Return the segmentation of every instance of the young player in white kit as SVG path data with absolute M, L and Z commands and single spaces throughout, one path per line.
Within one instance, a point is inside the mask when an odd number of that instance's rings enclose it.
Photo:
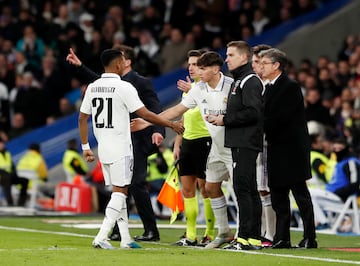
M 222 181 L 227 181 L 232 174 L 232 162 L 231 149 L 224 147 L 224 140 L 225 128 L 216 126 L 209 123 L 207 119 L 211 120 L 211 115 L 225 114 L 228 95 L 233 79 L 222 74 L 221 69 L 224 62 L 221 56 L 215 52 L 207 52 L 198 59 L 197 63 L 199 70 L 200 80 L 188 93 L 179 104 L 166 110 L 160 114 L 163 118 L 173 119 L 181 115 L 189 109 L 194 108 L 198 106 L 212 139 L 212 144 L 208 159 L 206 173 L 206 190 L 209 196 L 218 228 L 218 236 L 204 248 L 217 248 L 224 244 L 232 241 L 234 236 L 228 224 L 227 205 L 225 197 L 221 188 Z M 136 118 L 132 123 L 132 130 L 139 130 L 149 124 Z
M 80 137 L 82 145 L 83 155 L 86 161 L 94 161 L 95 157 L 89 146 L 88 139 L 88 126 L 87 122 L 90 115 L 92 115 L 92 123 L 94 134 L 98 143 L 98 153 L 102 168 L 106 185 L 112 185 L 112 193 L 111 198 L 105 210 L 105 217 L 98 233 L 93 242 L 93 247 L 105 249 L 115 249 L 106 239 L 117 221 L 119 228 L 122 238 L 120 247 L 125 248 L 139 248 L 140 246 L 131 239 L 128 228 L 128 218 L 126 202 L 128 190 L 128 186 L 131 182 L 133 167 L 133 153 L 130 132 L 130 119 L 129 114 L 135 112 L 140 116 L 156 124 L 163 126 L 170 127 L 178 133 L 183 133 L 183 128 L 181 124 L 172 122 L 164 119 L 146 109 L 138 96 L 136 89 L 129 83 L 121 80 L 119 75 L 124 67 L 125 61 L 123 55 L 119 50 L 107 49 L 101 55 L 101 61 L 105 69 L 105 73 L 97 80 L 89 85 L 87 89 L 80 109 L 79 120 L 79 125 Z

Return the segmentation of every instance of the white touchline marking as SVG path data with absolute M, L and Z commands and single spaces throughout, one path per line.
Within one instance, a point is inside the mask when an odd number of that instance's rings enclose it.
M 89 238 L 93 238 L 95 236 L 89 235 L 79 234 L 75 233 L 65 232 L 57 232 L 41 230 L 24 228 L 10 227 L 4 226 L 0 226 L 0 229 L 6 230 L 21 231 L 27 232 L 44 233 L 49 234 L 62 235 L 73 236 Z
M 309 260 L 320 261 L 329 262 L 340 263 L 344 263 L 355 264 L 360 265 L 360 261 L 343 260 L 339 259 L 324 258 L 316 257 L 304 256 L 300 256 L 288 254 L 278 254 L 268 253 L 264 253 L 257 251 L 250 251 L 242 250 L 238 251 L 232 250 L 228 250 L 226 251 L 233 252 L 239 252 L 257 255 L 264 255 L 268 256 L 281 257 L 299 259 Z
M 15 252 L 22 251 L 26 252 L 29 251 L 52 251 L 54 250 L 59 251 L 76 250 L 78 249 L 76 248 L 60 248 L 53 246 L 54 247 L 44 248 L 40 248 L 32 249 L 28 248 L 16 249 L 0 249 L 0 252 L 17 251 Z
M 240 250 L 242 251 L 224 250 L 216 249 L 217 251 L 238 252 L 256 255 L 264 255 L 268 256 L 281 257 L 297 259 L 309 260 L 329 262 L 338 263 L 346 263 L 360 265 L 360 261 L 343 260 L 337 259 L 325 258 L 305 256 L 301 256 L 286 254 L 282 254 L 264 253 L 260 251 L 250 251 Z M 89 235 L 81 234 L 65 232 L 57 232 L 41 230 L 25 228 L 11 227 L 4 226 L 0 226 L 0 230 L 9 230 L 27 232 L 42 233 L 59 235 L 72 236 L 79 237 L 92 238 L 95 236 Z M 156 242 L 151 242 L 151 244 L 155 244 L 163 246 L 168 246 L 169 244 L 162 243 Z M 58 250 L 57 247 L 53 247 L 45 249 L 48 250 Z M 186 248 L 199 249 L 204 249 L 197 247 L 188 247 Z M 151 249 L 149 250 L 159 249 L 157 248 L 144 248 L 144 250 Z M 23 250 L 36 250 L 34 249 L 20 249 Z M 6 250 L 0 249 L 0 252 Z M 42 249 L 40 250 L 46 250 Z M 17 250 L 19 249 L 14 249 Z

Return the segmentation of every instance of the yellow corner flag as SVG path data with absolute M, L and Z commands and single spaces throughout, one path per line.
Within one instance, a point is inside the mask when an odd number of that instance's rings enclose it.
M 168 175 L 163 185 L 161 190 L 158 195 L 158 201 L 172 210 L 172 215 L 170 219 L 170 224 L 171 224 L 175 221 L 176 221 L 178 214 L 184 210 L 184 205 L 180 187 L 177 165 L 177 162 L 175 162 Z

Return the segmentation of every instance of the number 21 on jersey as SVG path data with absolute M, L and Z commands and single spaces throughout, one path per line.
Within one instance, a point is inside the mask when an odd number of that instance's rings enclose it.
M 93 98 L 92 101 L 92 105 L 95 110 L 96 108 L 95 116 L 94 114 L 95 127 L 98 128 L 113 128 L 112 121 L 112 103 L 113 99 L 111 98 Z

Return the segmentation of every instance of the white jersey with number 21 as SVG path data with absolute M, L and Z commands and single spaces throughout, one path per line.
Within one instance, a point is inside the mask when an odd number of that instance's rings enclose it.
M 79 110 L 86 114 L 92 115 L 93 130 L 98 143 L 98 152 L 99 158 L 102 163 L 111 163 L 118 160 L 123 156 L 132 155 L 132 146 L 130 128 L 130 118 L 129 114 L 145 106 L 140 99 L 136 90 L 130 83 L 122 80 L 119 75 L 111 73 L 103 73 L 99 79 L 88 85 L 83 101 Z

